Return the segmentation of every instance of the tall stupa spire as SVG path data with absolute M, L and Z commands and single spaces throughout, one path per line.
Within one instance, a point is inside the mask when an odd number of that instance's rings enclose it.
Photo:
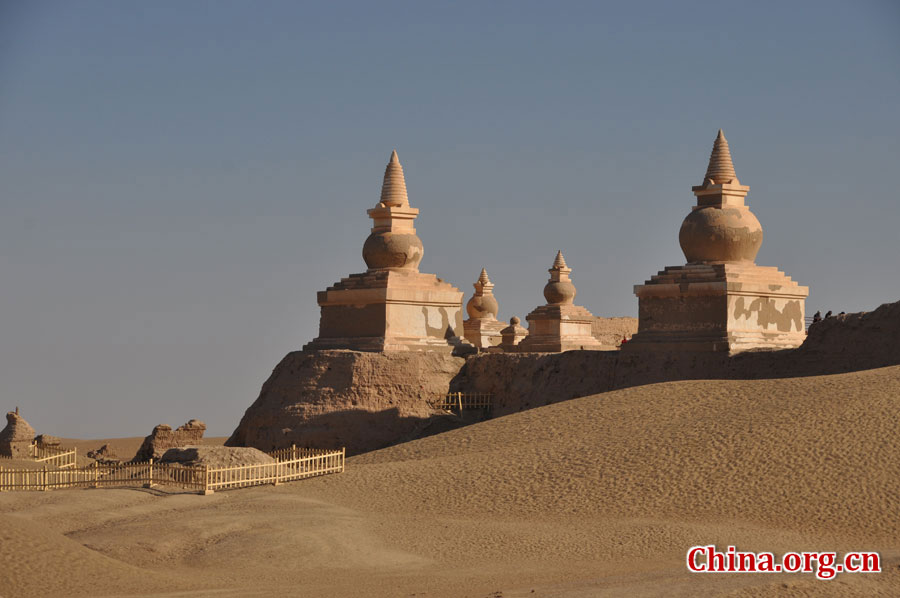
M 420 210 L 411 207 L 408 200 L 404 174 L 395 149 L 385 170 L 380 200 L 376 207 L 366 211 L 373 222 L 371 232 L 363 247 L 363 257 L 370 270 L 398 269 L 417 270 L 423 254 L 422 242 L 416 235 L 414 221 Z
M 728 183 L 739 184 L 735 171 L 727 139 L 720 128 L 714 143 L 706 173 L 704 177 L 704 183 L 710 180 L 715 184 L 726 184 Z
M 386 167 L 383 182 L 380 201 L 386 206 L 391 207 L 404 207 L 409 205 L 408 195 L 402 166 L 400 163 L 396 150 L 393 150 L 389 163 Z
M 728 144 L 723 132 L 719 129 L 710 158 L 708 168 L 702 185 L 691 188 L 697 199 L 697 204 L 683 221 L 679 236 L 679 241 L 688 263 L 736 262 L 753 262 L 762 243 L 763 233 L 760 223 L 744 202 L 750 187 L 740 183 L 735 174 Z

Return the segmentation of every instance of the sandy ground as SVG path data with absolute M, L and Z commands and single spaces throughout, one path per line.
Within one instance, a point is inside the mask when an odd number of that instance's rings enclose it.
M 53 596 L 153 596 L 470 597 L 477 598 L 633 596 L 898 596 L 900 586 L 900 366 L 847 374 L 778 380 L 677 382 L 638 387 L 569 401 L 501 418 L 349 459 L 346 473 L 282 485 L 216 493 L 208 497 L 148 490 L 82 490 L 0 494 L 0 594 L 6 597 Z M 883 573 L 839 575 L 834 581 L 818 581 L 813 575 L 759 574 L 704 575 L 687 573 L 684 563 L 687 547 L 708 543 L 748 550 L 878 550 L 882 556 Z

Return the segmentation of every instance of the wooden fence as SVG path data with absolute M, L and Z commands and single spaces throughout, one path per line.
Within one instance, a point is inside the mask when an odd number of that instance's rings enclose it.
M 77 448 L 67 449 L 63 447 L 33 443 L 31 446 L 31 455 L 34 460 L 38 462 L 43 462 L 50 466 L 58 468 L 65 468 L 76 467 L 77 463 Z
M 56 468 L 64 468 L 75 467 L 77 464 L 77 448 L 69 449 L 57 446 L 43 445 L 32 443 L 29 448 L 28 454 L 21 457 L 16 457 L 5 455 L 0 455 L 0 460 L 9 460 L 21 458 L 34 460 L 35 462 L 44 463 L 49 466 Z
M 477 409 L 490 410 L 492 406 L 492 394 L 488 393 L 466 393 L 458 392 L 444 395 L 436 401 L 432 402 L 432 406 L 436 409 L 448 411 L 458 410 L 459 411 Z
M 345 450 L 322 450 L 291 447 L 270 453 L 276 459 L 275 463 L 224 468 L 210 468 L 206 466 L 188 466 L 150 461 L 145 463 L 99 464 L 82 468 L 67 468 L 32 470 L 0 468 L 0 491 L 26 490 L 45 490 L 61 488 L 72 488 L 173 486 L 208 494 L 217 490 L 267 484 L 273 484 L 344 471 Z
M 227 468 L 209 469 L 206 473 L 206 491 L 271 483 L 276 485 L 282 482 L 291 481 L 325 474 L 343 472 L 344 466 L 345 450 L 334 451 L 292 448 L 271 453 L 276 459 L 276 463 Z M 280 456 L 289 451 L 286 458 Z

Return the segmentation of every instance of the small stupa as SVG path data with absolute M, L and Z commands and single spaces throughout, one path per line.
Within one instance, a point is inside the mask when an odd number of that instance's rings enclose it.
M 469 319 L 464 321 L 464 338 L 479 349 L 486 349 L 500 344 L 502 339 L 500 332 L 507 324 L 497 320 L 499 305 L 493 294 L 494 285 L 490 280 L 484 267 L 478 279 L 474 284 L 475 293 L 466 304 L 466 309 Z
M 574 304 L 576 289 L 569 276 L 572 271 L 566 264 L 563 254 L 559 251 L 549 272 L 550 278 L 543 291 L 547 304 L 537 308 L 527 315 L 526 319 L 529 323 L 528 336 L 518 344 L 518 350 L 525 352 L 557 352 L 581 349 L 607 349 L 591 333 L 594 316 L 585 308 Z
M 692 188 L 698 202 L 682 222 L 679 239 L 687 265 L 669 267 L 633 289 L 639 300 L 639 332 L 623 347 L 628 350 L 659 349 L 673 351 L 686 350 L 735 352 L 755 348 L 788 348 L 800 346 L 805 338 L 804 311 L 808 288 L 797 284 L 777 268 L 756 266 L 755 259 L 763 239 L 763 229 L 744 201 L 750 188 L 738 181 L 727 140 L 721 128 L 714 143 L 707 170 L 701 185 Z
M 508 327 L 502 329 L 500 332 L 502 340 L 501 339 L 500 349 L 505 352 L 514 352 L 518 350 L 518 346 L 523 339 L 528 336 L 528 330 L 520 325 L 520 320 L 517 316 L 510 317 L 510 323 Z
M 366 212 L 373 221 L 371 233 L 364 243 L 362 254 L 368 268 L 365 273 L 353 274 L 316 295 L 321 310 L 319 334 L 304 350 L 345 349 L 364 351 L 451 351 L 464 342 L 458 337 L 462 330 L 462 292 L 434 275 L 419 272 L 418 267 L 423 255 L 423 246 L 413 225 L 420 210 L 410 207 L 403 170 L 395 150 L 386 168 L 379 202 Z
M 31 456 L 31 447 L 35 437 L 35 430 L 19 413 L 19 409 L 17 406 L 15 410 L 6 414 L 7 424 L 0 432 L 0 456 L 14 458 L 26 458 Z

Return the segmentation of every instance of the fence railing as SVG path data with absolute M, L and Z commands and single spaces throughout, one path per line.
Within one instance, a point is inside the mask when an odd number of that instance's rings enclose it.
M 252 465 L 227 468 L 209 469 L 206 474 L 206 491 L 230 488 L 235 488 L 259 484 L 271 483 L 276 485 L 282 482 L 291 481 L 331 473 L 338 473 L 343 471 L 345 454 L 343 449 L 339 451 L 322 451 L 319 455 L 302 456 L 269 464 Z
M 492 401 L 493 395 L 489 393 L 468 393 L 458 392 L 444 395 L 430 404 L 435 408 L 448 411 L 459 410 L 459 411 L 477 409 L 490 410 L 492 406 Z
M 77 464 L 77 448 L 68 449 L 60 446 L 46 445 L 35 443 L 31 444 L 31 455 L 34 460 L 38 462 L 43 462 L 50 466 L 58 468 L 64 468 L 75 467 Z
M 299 447 L 293 446 L 282 449 L 278 449 L 267 453 L 278 461 L 285 461 L 299 459 L 309 457 L 334 454 L 339 451 L 324 449 L 319 449 Z
M 66 468 L 33 470 L 0 468 L 0 491 L 29 490 L 47 490 L 60 488 L 173 486 L 208 494 L 217 490 L 267 484 L 273 484 L 344 471 L 345 449 L 335 450 L 322 450 L 291 447 L 270 453 L 276 459 L 276 463 L 222 468 L 210 468 L 206 466 L 188 466 L 150 461 L 145 463 L 99 464 L 81 468 Z
M 31 459 L 37 462 L 42 462 L 50 466 L 57 468 L 65 468 L 77 466 L 77 448 L 70 449 L 58 446 L 50 445 L 42 445 L 33 442 L 29 447 L 26 455 L 19 457 L 8 455 L 0 455 L 0 460 L 9 460 L 21 458 L 27 459 Z

